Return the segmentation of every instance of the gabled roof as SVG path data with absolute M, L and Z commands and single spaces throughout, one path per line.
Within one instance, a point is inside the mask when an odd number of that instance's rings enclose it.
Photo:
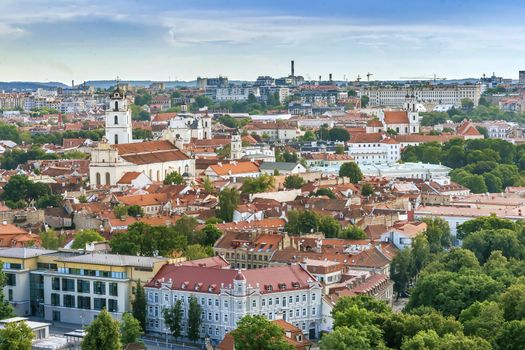
M 125 196 L 117 197 L 118 200 L 124 204 L 129 206 L 134 205 L 144 206 L 161 205 L 165 204 L 168 200 L 168 194 L 164 193 L 153 193 L 151 194 L 137 195 L 129 196 Z
M 281 171 L 291 171 L 296 168 L 298 164 L 297 163 L 287 162 L 265 162 L 261 163 L 260 168 L 262 170 L 276 170 L 274 169 Z
M 126 172 L 120 179 L 117 183 L 118 184 L 131 184 L 131 182 L 140 176 L 141 172 Z
M 234 174 L 255 173 L 259 172 L 259 167 L 256 163 L 252 162 L 233 162 L 235 163 L 218 164 L 210 165 L 209 168 L 215 172 L 218 176 L 225 175 Z
M 385 111 L 384 114 L 384 120 L 386 124 L 407 124 L 409 123 L 408 114 L 406 111 Z

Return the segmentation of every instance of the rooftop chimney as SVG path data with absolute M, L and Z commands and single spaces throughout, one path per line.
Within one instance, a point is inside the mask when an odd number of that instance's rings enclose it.
M 291 60 L 291 76 L 294 77 L 294 60 Z

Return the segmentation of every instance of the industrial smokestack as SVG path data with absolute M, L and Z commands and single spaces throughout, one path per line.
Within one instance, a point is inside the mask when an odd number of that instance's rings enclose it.
M 291 75 L 292 77 L 296 76 L 294 74 L 294 60 L 291 60 Z
M 329 81 L 332 82 L 332 73 L 329 73 Z
M 72 84 L 71 82 L 73 89 L 75 87 L 74 80 L 72 80 Z

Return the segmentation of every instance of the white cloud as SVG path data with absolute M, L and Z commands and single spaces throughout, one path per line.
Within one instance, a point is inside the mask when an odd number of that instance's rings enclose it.
M 16 38 L 27 34 L 27 33 L 24 29 L 4 23 L 0 23 L 0 37 L 9 37 Z

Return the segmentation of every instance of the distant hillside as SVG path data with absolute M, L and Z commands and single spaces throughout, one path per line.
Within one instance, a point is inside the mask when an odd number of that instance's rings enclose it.
M 60 87 L 64 88 L 68 86 L 59 82 L 0 82 L 0 90 L 11 91 L 31 91 L 36 89 L 41 88 L 47 89 Z

